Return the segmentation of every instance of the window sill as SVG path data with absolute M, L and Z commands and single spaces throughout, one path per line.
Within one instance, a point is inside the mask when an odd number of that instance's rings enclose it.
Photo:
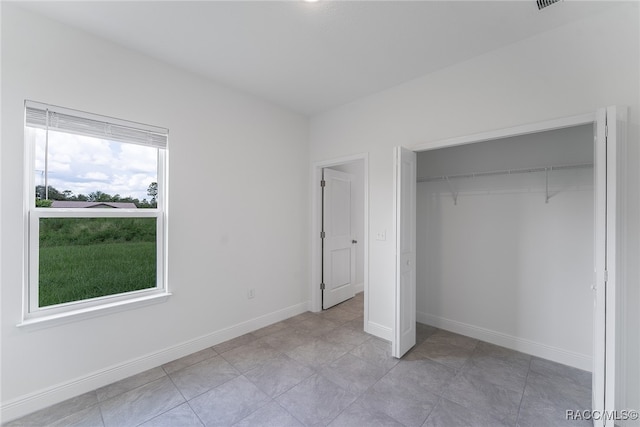
M 103 304 L 102 305 L 73 310 L 46 316 L 42 316 L 25 319 L 15 326 L 29 330 L 41 329 L 60 325 L 113 313 L 165 302 L 172 294 L 167 292 L 151 295 Z

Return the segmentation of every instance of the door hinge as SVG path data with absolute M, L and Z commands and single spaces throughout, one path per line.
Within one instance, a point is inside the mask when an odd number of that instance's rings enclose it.
M 605 125 L 605 137 L 608 137 L 608 125 Z
M 326 235 L 327 234 L 323 231 L 321 231 L 320 236 L 321 239 L 324 239 Z
M 323 290 L 325 290 L 325 284 L 323 283 L 320 284 L 320 289 Z
M 608 272 L 606 269 L 604 272 L 604 281 L 607 282 L 608 280 Z
M 320 185 L 321 187 L 325 187 L 326 186 L 326 182 L 325 180 L 321 180 Z

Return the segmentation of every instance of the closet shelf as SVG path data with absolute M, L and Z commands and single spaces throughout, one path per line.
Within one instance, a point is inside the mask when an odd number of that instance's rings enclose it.
M 561 170 L 590 168 L 593 167 L 593 163 L 584 163 L 582 164 L 577 164 L 563 165 L 544 167 L 532 168 L 514 169 L 500 170 L 484 172 L 438 176 L 432 177 L 418 177 L 416 182 L 425 182 L 448 181 L 451 179 L 474 178 L 479 177 L 505 175 L 529 173 L 546 172 Z
M 553 171 L 575 169 L 584 169 L 593 167 L 593 163 L 585 163 L 581 164 L 574 164 L 532 168 L 514 169 L 502 170 L 464 174 L 449 175 L 433 177 L 418 177 L 416 182 L 429 182 L 446 181 L 450 191 L 455 205 L 457 205 L 458 197 L 458 192 L 451 183 L 451 179 L 470 178 L 505 175 L 532 173 L 545 172 L 545 203 L 548 203 L 552 196 L 549 191 L 549 172 Z

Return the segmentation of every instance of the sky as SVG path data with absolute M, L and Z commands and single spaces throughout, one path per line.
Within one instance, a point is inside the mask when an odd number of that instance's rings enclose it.
M 53 131 L 49 130 L 48 163 L 48 185 L 60 191 L 70 190 L 75 195 L 82 194 L 87 195 L 92 192 L 99 191 L 113 195 L 118 194 L 123 198 L 129 196 L 140 199 L 151 199 L 147 194 L 149 184 L 157 181 L 158 150 L 156 148 L 127 143 L 122 143 L 96 138 Z M 35 138 L 36 145 L 34 175 L 35 185 L 45 185 L 45 130 L 27 127 L 28 137 Z

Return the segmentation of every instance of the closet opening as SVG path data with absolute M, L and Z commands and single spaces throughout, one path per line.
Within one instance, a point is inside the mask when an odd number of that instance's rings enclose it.
M 593 123 L 417 152 L 416 233 L 416 321 L 590 371 L 592 367 L 593 339 L 593 297 L 592 293 L 594 254 L 594 144 Z
M 627 123 L 627 107 L 609 106 L 588 114 L 438 141 L 414 147 L 412 151 L 397 146 L 395 155 L 394 198 L 397 248 L 413 248 L 414 255 L 418 250 L 428 272 L 417 273 L 416 263 L 402 263 L 401 250 L 396 250 L 396 266 L 393 355 L 400 358 L 415 342 L 415 335 L 399 333 L 418 320 L 489 342 L 592 372 L 592 403 L 594 411 L 613 411 L 615 407 L 618 355 L 626 343 L 619 339 L 618 316 L 624 306 L 626 283 L 622 266 L 627 228 L 623 207 L 627 177 L 625 167 Z M 471 213 L 453 209 L 442 202 L 443 189 L 427 191 L 436 202 L 425 208 L 427 197 L 417 203 L 417 152 L 460 146 L 459 150 L 476 150 L 472 146 L 495 140 L 494 152 L 467 152 L 464 158 L 453 162 L 457 168 L 478 163 L 492 168 L 480 172 L 458 171 L 434 172 L 434 165 L 426 176 L 422 165 L 420 173 L 422 183 L 446 183 L 451 205 L 458 207 L 475 197 L 479 209 Z M 547 136 L 570 131 L 584 131 L 584 149 L 552 143 L 553 153 L 532 152 L 529 148 L 547 145 L 542 142 L 513 151 L 511 146 L 499 147 L 500 140 Z M 544 196 L 541 204 L 561 212 L 572 221 L 560 220 L 532 205 L 531 194 L 542 193 L 541 181 L 530 176 L 545 170 Z M 416 225 L 417 205 L 446 223 L 438 229 L 422 222 L 420 236 Z M 456 175 L 460 178 L 491 178 L 492 188 L 473 180 L 453 187 L 451 178 Z M 569 154 L 593 152 L 593 171 L 588 174 L 589 162 Z M 500 193 L 515 200 L 513 204 L 493 203 Z M 590 317 L 584 311 L 587 292 L 591 294 L 592 308 Z M 470 312 L 463 312 L 453 301 L 461 301 L 461 294 L 470 290 L 462 305 Z M 452 271 L 451 267 L 478 272 L 474 276 Z M 471 225 L 450 224 L 465 217 L 471 221 Z M 558 181 L 552 185 L 552 172 L 563 172 Z M 591 213 L 591 229 L 578 226 L 589 222 L 587 212 Z M 596 425 L 613 425 L 613 420 L 599 420 Z M 544 164 L 531 166 L 527 162 L 544 159 Z M 590 178 L 593 191 L 582 191 L 589 186 L 585 178 Z M 422 237 L 421 249 L 416 249 L 415 240 Z M 583 205 L 569 205 L 569 199 L 575 199 Z M 589 335 L 593 350 L 585 350 Z M 592 251 L 585 251 L 581 244 L 592 245 Z M 472 256 L 469 247 L 480 250 Z M 516 181 L 501 182 L 518 175 Z M 523 220 L 527 227 L 515 227 Z M 490 211 L 497 206 L 503 208 L 499 211 Z M 404 309 L 412 299 L 411 309 Z M 545 238 L 555 243 L 550 247 Z M 592 260 L 585 268 L 587 257 Z M 504 219 L 499 225 L 495 218 Z M 441 247 L 433 249 L 437 241 Z M 499 160 L 510 164 L 495 163 Z

